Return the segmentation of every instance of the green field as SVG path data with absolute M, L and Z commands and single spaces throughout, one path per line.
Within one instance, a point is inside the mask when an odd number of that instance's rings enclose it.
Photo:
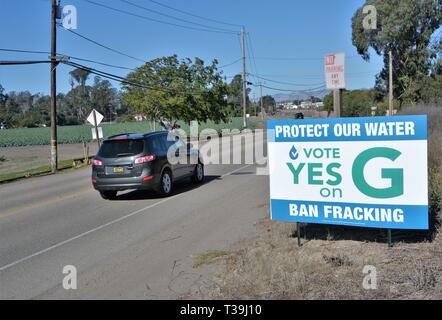
M 50 145 L 50 128 L 21 128 L 19 129 L 14 129 L 0 130 L 0 147 L 13 147 L 35 145 Z M 81 125 L 77 126 L 62 126 L 58 127 L 58 144 L 69 144 L 85 142 L 89 142 L 92 140 L 91 125 Z M 103 133 L 105 137 L 121 133 L 145 133 L 151 131 L 153 127 L 151 122 L 127 122 L 125 123 L 103 124 L 99 126 L 103 128 Z M 199 130 L 210 128 L 220 131 L 222 129 L 242 129 L 242 118 L 235 118 L 229 123 L 224 123 L 216 124 L 210 121 L 199 125 Z M 182 122 L 178 122 L 183 130 L 189 133 L 189 124 Z M 160 125 L 156 123 L 156 129 L 160 130 Z

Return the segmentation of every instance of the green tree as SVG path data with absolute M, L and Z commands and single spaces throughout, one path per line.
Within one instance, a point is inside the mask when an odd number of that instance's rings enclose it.
M 371 108 L 376 106 L 375 101 L 375 94 L 374 90 L 344 90 L 342 96 L 342 103 L 341 116 L 346 117 L 353 117 L 370 116 L 372 111 Z M 330 93 L 324 97 L 324 110 L 328 111 L 329 113 L 333 111 L 333 93 Z M 380 114 L 381 110 L 376 114 Z
M 176 55 L 159 58 L 150 61 L 129 74 L 127 78 L 128 82 L 124 84 L 122 97 L 124 104 L 132 106 L 152 120 L 158 120 L 165 117 L 171 121 L 183 120 L 187 122 L 193 120 L 202 121 L 211 120 L 218 121 L 227 120 L 229 116 L 227 110 L 227 99 L 228 89 L 217 69 L 217 63 L 216 59 L 209 65 L 204 65 L 204 61 L 198 58 L 193 62 L 189 59 L 179 60 Z
M 264 109 L 264 110 L 266 113 L 270 113 L 270 112 L 274 111 L 276 104 L 275 99 L 272 97 L 274 96 L 266 95 L 262 97 L 262 101 Z
M 116 111 L 119 105 L 119 95 L 117 89 L 113 88 L 110 82 L 106 80 L 102 80 L 100 77 L 96 76 L 94 79 L 94 83 L 91 89 L 90 105 L 91 109 L 95 109 L 101 113 L 105 116 L 106 121 L 112 121 L 115 117 Z
M 227 99 L 230 112 L 231 116 L 243 116 L 243 86 L 242 88 L 243 82 L 243 78 L 241 74 L 236 74 L 233 78 L 231 82 L 228 86 L 228 99 Z M 247 95 L 246 102 L 247 106 L 246 107 L 247 113 L 252 114 L 252 111 L 254 108 L 249 98 L 251 90 L 250 88 L 247 88 Z
M 377 55 L 384 55 L 384 66 L 377 79 L 377 86 L 385 94 L 388 83 L 388 65 L 389 61 L 388 54 L 391 50 L 393 57 L 393 72 L 394 94 L 399 101 L 401 106 L 404 102 L 413 103 L 421 99 L 422 79 L 428 76 L 431 68 L 431 62 L 434 57 L 434 52 L 430 49 L 431 35 L 440 27 L 442 20 L 442 0 L 366 0 L 364 5 L 357 10 L 352 19 L 352 41 L 359 54 L 366 60 L 370 59 L 369 49 L 373 48 Z M 374 5 L 377 10 L 377 28 L 373 30 L 364 29 L 363 21 L 365 16 L 362 9 L 366 5 Z
M 90 75 L 90 71 L 83 69 L 78 68 L 70 72 L 69 73 L 71 77 L 71 86 L 72 90 L 71 91 L 72 95 L 76 95 L 73 99 L 76 103 L 72 106 L 77 109 L 77 116 L 79 120 L 85 118 L 90 107 L 89 94 L 90 96 L 90 88 L 85 85 Z M 75 83 L 77 83 L 77 88 L 74 87 Z

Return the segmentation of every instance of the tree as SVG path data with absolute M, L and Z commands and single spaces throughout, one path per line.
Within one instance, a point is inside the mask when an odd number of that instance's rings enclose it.
M 71 89 L 72 95 L 77 96 L 73 99 L 77 102 L 74 106 L 77 110 L 77 115 L 79 120 L 84 118 L 87 114 L 89 102 L 89 88 L 85 85 L 90 75 L 90 71 L 83 69 L 77 68 L 79 69 L 75 69 L 69 73 L 71 77 L 71 83 L 72 91 Z M 74 87 L 75 81 L 78 85 L 75 89 Z
M 196 58 L 194 63 L 191 59 L 178 60 L 177 55 L 159 58 L 150 61 L 138 68 L 127 76 L 128 82 L 124 84 L 122 97 L 125 104 L 132 106 L 152 120 L 158 120 L 165 117 L 171 121 L 183 120 L 187 122 L 192 120 L 203 121 L 209 120 L 224 121 L 228 119 L 227 104 L 227 86 L 223 81 L 220 74 L 217 70 L 217 63 L 216 59 L 206 67 L 203 60 Z
M 272 96 L 268 95 L 266 95 L 262 97 L 264 110 L 268 113 L 275 110 L 274 109 L 274 108 L 276 104 L 275 100 Z
M 228 98 L 227 100 L 231 116 L 243 116 L 243 78 L 241 74 L 236 74 L 233 78 L 231 82 L 228 86 Z M 249 97 L 251 90 L 250 88 L 247 88 L 247 100 L 246 98 L 247 104 L 246 109 L 250 114 L 249 110 L 253 109 Z
M 118 91 L 114 88 L 112 86 L 110 82 L 106 80 L 102 80 L 100 77 L 96 76 L 94 79 L 94 83 L 91 89 L 91 95 L 90 99 L 91 109 L 95 109 L 104 115 L 106 120 L 111 122 L 113 118 L 119 105 L 119 98 Z
M 375 101 L 375 94 L 374 90 L 344 90 L 342 96 L 342 106 L 341 115 L 344 117 L 351 117 L 370 116 L 372 111 L 371 110 L 372 106 L 376 106 Z M 333 111 L 333 93 L 330 93 L 324 97 L 324 110 L 328 111 L 329 113 Z
M 421 99 L 422 80 L 429 75 L 431 64 L 435 54 L 430 47 L 431 35 L 440 27 L 442 20 L 442 0 L 392 0 L 388 1 L 380 0 L 366 0 L 365 4 L 357 10 L 352 19 L 352 41 L 359 54 L 366 60 L 370 59 L 369 49 L 373 48 L 377 55 L 384 55 L 384 66 L 377 79 L 376 85 L 385 95 L 388 82 L 388 67 L 389 61 L 388 54 L 390 50 L 393 55 L 393 72 L 394 94 L 399 101 L 401 106 L 405 101 L 413 103 Z M 363 20 L 366 16 L 363 12 L 363 8 L 367 5 L 374 5 L 377 11 L 377 28 L 373 30 L 364 28 Z

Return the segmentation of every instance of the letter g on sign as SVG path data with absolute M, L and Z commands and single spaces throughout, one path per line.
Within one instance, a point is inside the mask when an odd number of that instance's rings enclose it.
M 372 148 L 364 151 L 357 156 L 352 167 L 352 175 L 353 181 L 358 190 L 367 196 L 374 198 L 382 199 L 393 198 L 402 195 L 404 191 L 404 184 L 403 169 L 383 168 L 381 170 L 381 177 L 384 179 L 391 179 L 391 187 L 385 188 L 376 188 L 368 184 L 364 176 L 364 168 L 369 161 L 375 158 L 386 158 L 394 162 L 402 153 L 392 148 L 380 147 Z

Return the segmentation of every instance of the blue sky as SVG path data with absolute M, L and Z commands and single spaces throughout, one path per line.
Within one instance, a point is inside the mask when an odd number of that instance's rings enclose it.
M 213 0 L 156 0 L 161 3 L 205 17 L 245 26 L 250 35 L 256 63 L 256 71 L 252 60 L 248 71 L 256 72 L 266 78 L 276 81 L 309 85 L 300 87 L 266 81 L 267 86 L 285 89 L 305 89 L 323 82 L 323 54 L 335 52 L 346 52 L 346 84 L 349 89 L 366 88 L 374 86 L 374 77 L 382 67 L 382 59 L 374 55 L 368 64 L 359 57 L 351 41 L 351 16 L 365 2 L 361 0 Z M 167 55 L 177 54 L 180 58 L 197 56 L 208 62 L 216 57 L 223 66 L 242 57 L 238 35 L 201 32 L 157 23 L 122 14 L 79 0 L 63 0 L 62 5 L 74 5 L 78 11 L 78 27 L 77 32 L 110 47 L 145 60 Z M 0 12 L 1 48 L 50 51 L 50 0 L 0 0 Z M 22 66 L 0 66 L 0 83 L 7 91 L 20 90 L 49 94 L 49 65 L 44 65 Z M 108 51 L 58 28 L 58 52 L 74 56 L 132 68 L 139 66 L 140 62 Z M 206 25 L 239 31 L 239 27 L 218 24 L 184 15 L 160 6 L 148 0 L 129 0 L 135 3 L 167 14 Z M 93 0 L 103 4 L 160 20 L 180 24 L 184 23 L 135 8 L 119 0 Z M 66 92 L 70 89 L 68 72 L 72 69 L 67 66 L 58 66 L 58 92 Z M 0 60 L 46 59 L 47 55 L 35 55 L 0 52 Z M 105 67 L 83 62 L 83 64 L 108 72 L 124 76 L 128 71 Z M 241 71 L 241 62 L 224 68 L 224 75 L 231 76 Z M 278 91 L 265 89 L 263 93 L 274 94 Z M 255 88 L 251 95 L 257 97 L 259 93 Z

